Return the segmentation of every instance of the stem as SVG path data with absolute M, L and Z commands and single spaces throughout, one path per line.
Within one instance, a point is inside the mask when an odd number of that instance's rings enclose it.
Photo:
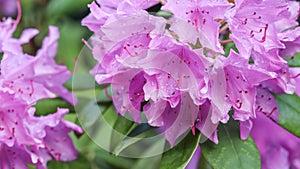
M 17 0 L 17 8 L 18 12 L 17 17 L 15 21 L 13 21 L 12 27 L 13 28 L 9 30 L 8 33 L 8 34 L 12 34 L 15 30 L 17 27 L 17 26 L 19 23 L 21 19 L 22 13 L 21 7 L 21 3 L 20 0 Z
M 74 60 L 75 64 L 74 62 L 74 66 L 73 75 L 76 74 L 76 73 L 78 69 L 78 58 L 77 56 Z
M 112 96 L 110 96 L 108 90 L 108 86 L 106 85 L 104 85 L 104 88 L 106 97 L 112 100 Z
M 225 44 L 233 42 L 233 40 L 229 39 L 227 40 L 223 40 L 219 42 L 223 45 L 224 44 Z
M 92 51 L 93 49 L 88 42 L 84 39 L 80 40 Z
M 220 28 L 219 33 L 221 33 L 227 29 L 228 28 L 228 24 L 225 24 L 224 26 Z
M 16 20 L 15 21 L 15 25 L 14 23 L 15 27 L 16 27 L 20 21 L 21 20 L 22 12 L 21 8 L 21 4 L 20 0 L 18 0 L 17 3 L 18 14 Z

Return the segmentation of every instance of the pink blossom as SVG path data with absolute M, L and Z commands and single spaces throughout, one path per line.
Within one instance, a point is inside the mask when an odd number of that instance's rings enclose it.
M 96 32 L 98 31 L 101 26 L 105 24 L 109 16 L 116 14 L 128 13 L 132 13 L 134 11 L 138 11 L 142 9 L 146 9 L 158 3 L 158 0 L 120 0 L 112 1 L 102 0 L 98 0 L 93 2 L 89 5 L 89 7 L 91 12 L 87 17 L 82 20 L 82 24 L 83 26 L 87 26 L 91 31 Z
M 279 36 L 282 42 L 285 46 L 285 48 L 280 50 L 280 56 L 284 57 L 285 56 L 293 56 L 300 51 L 300 29 L 298 26 L 297 28 L 293 30 L 289 30 L 285 32 L 280 33 Z
M 12 37 L 12 35 L 15 29 L 14 28 L 14 20 L 11 19 L 13 18 L 10 18 L 2 20 L 2 22 L 0 22 L 0 52 L 4 52 L 3 51 L 2 47 L 4 43 L 5 45 L 5 41 Z
M 289 0 L 291 1 L 287 1 L 288 5 L 288 11 L 287 11 L 282 14 L 280 14 L 284 16 L 285 17 L 281 17 L 281 19 L 274 23 L 277 31 L 280 33 L 292 28 L 296 26 L 298 26 L 298 24 L 297 20 L 299 16 L 300 5 L 299 2 Z
M 32 164 L 30 157 L 30 156 L 26 150 L 23 148 L 25 147 L 13 146 L 10 147 L 5 144 L 1 143 L 0 144 L 0 157 L 1 169 L 6 169 L 17 168 L 28 169 L 30 168 L 26 165 L 28 164 Z
M 264 114 L 276 122 L 278 122 L 279 111 L 276 100 L 275 99 L 271 92 L 266 89 L 267 88 L 258 87 L 256 88 L 255 107 L 255 115 L 259 114 Z M 252 129 L 253 125 L 253 119 L 258 118 L 255 116 L 255 118 L 249 118 L 248 120 L 242 121 L 240 123 L 240 136 L 243 140 L 247 139 Z
M 300 139 L 295 136 L 284 129 L 272 121 L 267 117 L 261 113 L 257 113 L 257 118 L 253 120 L 253 130 L 250 132 L 253 138 L 258 147 L 260 153 L 262 157 L 262 169 L 286 169 L 291 168 L 300 169 L 300 155 L 299 151 L 300 145 Z
M 73 160 L 79 155 L 75 149 L 69 134 L 72 131 L 83 133 L 82 129 L 78 126 L 72 123 L 63 120 L 64 116 L 68 113 L 68 109 L 57 109 L 56 113 L 45 116 L 38 117 L 34 115 L 35 111 L 33 107 L 38 100 L 45 98 L 52 98 L 57 94 L 64 98 L 71 103 L 75 104 L 71 93 L 63 87 L 63 83 L 70 78 L 70 73 L 65 66 L 57 65 L 54 59 L 57 48 L 57 41 L 59 37 L 59 33 L 57 28 L 53 26 L 49 27 L 49 36 L 44 39 L 41 49 L 38 51 L 36 56 L 32 56 L 23 53 L 22 45 L 27 43 L 39 32 L 35 29 L 28 29 L 24 30 L 19 39 L 11 38 L 21 17 L 20 8 L 18 17 L 15 22 L 11 19 L 4 20 L 0 24 L 0 32 L 1 36 L 0 43 L 0 52 L 3 52 L 3 58 L 1 59 L 0 84 L 0 160 L 1 168 L 5 169 L 16 168 L 28 168 L 27 164 L 35 165 L 39 169 L 46 169 L 48 161 L 54 158 L 59 161 L 68 161 Z M 18 7 L 21 7 L 18 0 Z
M 17 168 L 21 166 L 24 168 L 29 168 L 25 165 L 30 164 L 39 166 L 42 168 L 47 168 L 46 165 L 47 161 L 51 160 L 52 155 L 57 161 L 68 161 L 73 160 L 77 157 L 77 153 L 69 136 L 68 133 L 74 130 L 79 133 L 82 133 L 81 128 L 67 121 L 62 121 L 62 119 L 69 110 L 63 109 L 58 109 L 57 113 L 43 117 L 34 117 L 34 109 L 28 110 L 29 106 L 26 106 L 25 102 L 19 101 L 12 97 L 13 95 L 3 93 L 1 98 L 12 99 L 10 100 L 6 100 L 7 103 L 5 107 L 1 107 L 2 119 L 2 124 L 0 134 L 0 153 L 1 164 L 8 167 L 14 166 Z M 23 153 L 22 157 L 18 156 Z M 9 160 L 4 160 L 8 158 Z
M 0 0 L 0 13 L 8 16 L 14 16 L 12 15 L 16 14 L 17 10 L 17 0 Z
M 198 1 L 185 1 L 169 0 L 161 9 L 169 11 L 173 13 L 175 17 L 170 29 L 176 33 L 181 41 L 185 42 L 189 42 L 195 45 L 198 39 L 203 47 L 205 47 L 217 52 L 224 53 L 218 40 L 218 32 L 220 25 L 215 19 L 224 19 L 224 14 L 226 10 L 230 8 L 231 5 L 226 1 L 207 1 L 209 0 L 202 1 L 196 0 Z
M 218 143 L 217 130 L 219 123 L 227 123 L 230 117 L 229 110 L 234 110 L 233 119 L 240 121 L 241 133 L 241 138 L 246 139 L 250 133 L 258 114 L 264 114 L 278 122 L 278 110 L 276 102 L 271 92 L 280 93 L 299 93 L 299 70 L 289 68 L 283 53 L 289 52 L 294 54 L 297 50 L 298 38 L 298 29 L 284 30 L 285 26 L 282 24 L 288 22 L 288 26 L 295 24 L 297 4 L 292 2 L 264 0 L 236 0 L 234 4 L 224 0 L 216 1 L 182 1 L 168 0 L 161 9 L 171 12 L 173 17 L 168 20 L 148 14 L 144 9 L 148 7 L 131 1 L 120 1 L 112 2 L 103 0 L 94 2 L 90 6 L 91 14 L 81 22 L 96 34 L 92 38 L 91 50 L 98 63 L 91 72 L 99 84 L 110 84 L 113 92 L 112 100 L 117 112 L 123 116 L 128 112 L 135 122 L 141 123 L 141 111 L 145 114 L 148 123 L 164 130 L 165 136 L 171 146 L 175 145 L 177 138 L 191 129 L 192 134 L 197 129 L 213 142 Z M 223 49 L 220 42 L 225 36 L 222 32 L 228 25 L 231 39 L 225 40 L 225 43 L 233 40 L 238 50 L 238 53 L 231 51 L 228 57 L 223 56 Z M 289 23 L 288 19 L 294 20 Z
M 231 103 L 235 111 L 234 116 L 233 114 L 234 119 L 242 121 L 248 120 L 250 117 L 255 119 L 255 107 L 256 87 L 262 82 L 269 79 L 273 78 L 274 76 L 273 74 L 268 72 L 263 69 L 259 69 L 259 68 L 248 65 L 248 61 L 237 54 L 233 52 L 231 52 L 227 59 L 224 62 L 224 68 L 226 75 L 227 91 L 227 95 L 228 99 Z
M 250 1 L 242 0 L 235 1 L 235 5 L 232 9 L 228 10 L 225 16 L 232 34 L 230 36 L 235 43 L 238 49 L 242 56 L 248 59 L 250 56 L 252 50 L 263 53 L 275 48 L 284 48 L 283 44 L 279 40 L 276 33 L 277 33 L 274 23 L 284 17 L 283 13 L 288 11 L 288 3 L 282 1 L 264 0 L 266 1 L 258 0 L 248 0 Z
M 65 66 L 57 65 L 55 62 L 54 57 L 56 53 L 57 47 L 57 42 L 59 35 L 58 29 L 55 27 L 49 27 L 49 37 L 45 38 L 42 48 L 37 52 L 37 56 L 35 57 L 23 53 L 21 45 L 28 42 L 31 38 L 37 34 L 37 30 L 33 29 L 28 29 L 24 31 L 20 39 L 11 39 L 6 42 L 3 47 L 4 53 L 3 58 L 1 62 L 1 90 L 9 92 L 22 97 L 30 103 L 32 103 L 40 99 L 45 98 L 53 98 L 57 94 L 64 98 L 71 103 L 74 103 L 72 94 L 63 87 L 63 83 L 67 81 L 71 74 Z

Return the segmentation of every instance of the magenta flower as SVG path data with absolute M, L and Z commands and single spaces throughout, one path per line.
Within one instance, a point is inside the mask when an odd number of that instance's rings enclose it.
M 151 39 L 148 35 L 135 35 L 123 41 L 118 45 L 114 49 L 111 53 L 107 53 L 103 59 L 102 65 L 105 69 L 103 73 L 96 74 L 96 81 L 101 84 L 107 83 L 111 83 L 114 95 L 112 96 L 114 105 L 119 113 L 123 115 L 128 111 L 136 122 L 140 122 L 141 102 L 149 101 L 149 105 L 145 106 L 145 113 L 151 125 L 166 126 L 166 137 L 172 146 L 176 139 L 193 125 L 198 112 L 198 106 L 206 100 L 202 98 L 201 90 L 205 87 L 204 76 L 201 72 L 197 71 L 200 68 L 204 69 L 202 62 L 195 53 L 185 46 L 175 43 L 170 38 L 161 37 L 167 42 L 165 46 L 161 43 L 158 47 L 155 41 L 161 39 L 152 39 L 151 44 L 149 43 Z M 160 62 L 152 62 L 155 60 L 160 60 Z M 175 116 L 169 112 L 174 112 Z M 185 112 L 190 112 L 189 116 Z
M 25 101 L 18 99 L 14 99 L 14 95 L 6 93 L 0 92 L 2 105 L 1 106 L 1 112 L 0 117 L 1 115 L 0 132 L 0 143 L 12 147 L 15 143 L 16 142 L 20 142 L 21 144 L 34 143 L 34 141 L 29 135 L 25 126 L 24 125 L 24 121 L 22 120 L 28 118 L 27 109 L 28 111 L 28 106 Z
M 206 101 L 203 105 L 199 106 L 199 110 L 196 121 L 195 122 L 195 126 L 204 136 L 208 138 L 215 143 L 218 144 L 218 141 L 217 128 L 219 124 L 219 122 L 213 122 L 214 118 L 213 115 L 217 114 L 219 112 L 210 104 L 213 104 L 213 102 Z M 224 110 L 226 111 L 222 111 L 225 113 L 226 118 L 222 119 L 221 122 L 225 122 L 224 123 L 228 121 L 228 111 Z M 195 130 L 194 132 L 192 127 L 192 131 L 194 134 Z
M 216 130 L 218 126 L 219 122 L 225 123 L 229 120 L 229 116 L 228 112 L 229 112 L 232 106 L 228 101 L 226 97 L 227 94 L 226 87 L 227 89 L 224 68 L 224 66 L 220 58 L 225 59 L 221 56 L 217 59 L 210 59 L 206 57 L 202 58 L 204 62 L 206 74 L 204 78 L 207 84 L 206 92 L 204 89 L 203 95 L 207 98 L 205 103 L 199 106 L 199 111 L 195 123 L 195 127 L 203 133 L 209 139 L 217 144 L 218 143 L 217 130 Z
M 72 131 L 79 133 L 83 132 L 80 127 L 72 123 L 63 120 L 64 116 L 68 113 L 68 109 L 57 109 L 57 112 L 44 117 L 38 117 L 34 116 L 35 110 L 32 106 L 40 99 L 56 97 L 56 93 L 71 103 L 75 104 L 72 94 L 62 86 L 68 80 L 71 74 L 65 66 L 57 65 L 54 59 L 57 48 L 57 41 L 59 37 L 59 33 L 57 28 L 53 26 L 49 27 L 49 36 L 44 39 L 42 46 L 35 57 L 23 53 L 22 45 L 27 43 L 39 32 L 35 29 L 28 29 L 24 30 L 20 38 L 15 40 L 12 36 L 20 19 L 21 15 L 19 10 L 18 18 L 14 21 L 11 19 L 4 20 L 0 24 L 0 32 L 1 36 L 0 43 L 0 52 L 4 54 L 1 59 L 0 80 L 0 159 L 1 169 L 21 168 L 27 169 L 29 164 L 36 166 L 39 169 L 46 169 L 48 161 L 54 158 L 59 161 L 68 161 L 73 160 L 79 155 L 75 149 L 69 134 Z
M 39 156 L 40 153 L 41 155 L 39 160 L 40 164 L 46 166 L 47 161 L 52 160 L 51 156 L 55 158 L 55 160 L 60 161 L 70 161 L 76 159 L 78 155 L 77 151 L 76 151 L 71 139 L 68 134 L 72 131 L 79 133 L 83 133 L 82 129 L 78 126 L 74 124 L 67 121 L 62 120 L 64 116 L 68 113 L 68 109 L 58 109 L 56 113 L 43 117 L 34 117 L 34 111 L 30 111 L 29 114 L 30 117 L 26 122 L 27 129 L 31 136 L 35 140 L 35 144 L 30 145 L 30 146 L 35 154 L 30 155 L 33 156 Z
M 0 157 L 1 157 L 0 161 L 1 165 L 1 169 L 6 169 L 17 168 L 28 169 L 28 166 L 25 164 L 32 164 L 30 156 L 27 151 L 23 148 L 18 146 L 14 146 L 10 147 L 5 144 L 1 143 L 0 144 Z
M 17 0 L 0 0 L 0 13 L 5 14 L 3 15 L 11 16 L 15 14 L 16 14 L 17 10 Z
M 216 52 L 224 53 L 219 41 L 219 30 L 220 24 L 214 20 L 219 19 L 224 19 L 224 14 L 226 10 L 230 8 L 231 5 L 226 0 L 216 1 L 210 1 L 206 0 L 202 1 L 189 1 L 183 2 L 185 1 L 168 0 L 168 2 L 164 5 L 162 9 L 172 12 L 174 15 L 174 23 L 172 23 L 170 30 L 174 31 L 179 37 L 180 41 L 185 42 L 189 42 L 195 45 L 198 39 L 203 47 L 208 48 Z
M 90 30 L 96 33 L 106 22 L 109 16 L 116 14 L 133 13 L 138 11 L 142 9 L 146 9 L 158 3 L 158 0 L 120 0 L 112 1 L 102 0 L 98 0 L 93 2 L 89 5 L 89 7 L 91 12 L 87 17 L 82 20 L 82 24 L 83 26 L 87 26 Z
M 58 109 L 57 113 L 43 117 L 33 117 L 34 110 L 28 110 L 29 106 L 20 100 L 16 100 L 13 95 L 1 93 L 1 98 L 6 99 L 3 103 L 7 102 L 1 108 L 1 115 L 0 146 L 1 158 L 0 160 L 3 167 L 28 168 L 26 164 L 32 164 L 43 168 L 47 168 L 46 165 L 47 161 L 51 160 L 51 154 L 56 160 L 63 161 L 68 161 L 73 160 L 77 157 L 77 153 L 68 134 L 70 132 L 74 130 L 79 133 L 82 133 L 81 128 L 69 122 L 62 121 L 62 117 L 69 111 L 65 109 Z M 22 154 L 22 157 L 18 156 Z
M 5 19 L 1 22 L 0 23 L 0 52 L 3 52 L 3 44 L 5 44 L 8 39 L 12 37 L 13 32 L 15 31 L 14 24 L 15 21 L 10 18 L 6 19 Z
M 283 44 L 286 46 L 285 49 L 281 49 L 280 52 L 280 56 L 293 56 L 300 51 L 300 29 L 298 26 L 297 28 L 293 30 L 289 30 L 280 34 L 279 35 L 280 38 Z
M 262 83 L 264 87 L 266 87 L 271 91 L 280 94 L 286 93 L 288 94 L 292 94 L 295 92 L 296 88 L 296 79 L 298 78 L 299 70 L 295 70 L 294 75 L 294 77 L 291 73 L 290 70 L 287 66 L 275 72 L 277 76 L 276 78 L 268 80 L 263 83 Z
M 168 20 L 151 15 L 143 10 L 158 2 L 142 1 L 102 1 L 93 2 L 90 6 L 91 14 L 81 22 L 95 33 L 90 46 L 94 56 L 98 63 L 91 72 L 99 84 L 110 84 L 112 89 L 112 100 L 117 112 L 124 116 L 127 112 L 135 122 L 141 123 L 141 112 L 145 114 L 147 122 L 152 126 L 160 127 L 171 146 L 175 145 L 177 138 L 191 129 L 192 134 L 197 129 L 213 142 L 218 143 L 217 130 L 219 123 L 227 123 L 230 117 L 229 111 L 234 110 L 233 118 L 240 122 L 241 139 L 246 139 L 250 133 L 258 114 L 264 114 L 278 122 L 278 108 L 272 92 L 277 93 L 299 93 L 299 69 L 289 68 L 283 53 L 290 53 L 295 54 L 298 48 L 298 28 L 290 29 L 295 23 L 297 7 L 300 5 L 293 2 L 263 0 L 236 0 L 233 4 L 226 1 L 182 1 L 169 0 L 163 4 L 162 9 L 173 13 L 172 17 Z M 223 47 L 220 45 L 232 41 L 236 44 L 238 52 L 230 51 L 228 58 L 223 55 Z M 224 39 L 228 33 L 223 33 L 228 27 L 231 39 Z
M 248 59 L 250 56 L 252 50 L 262 53 L 265 51 L 267 52 L 272 49 L 279 48 L 284 48 L 284 46 L 279 40 L 277 36 L 277 32 L 274 23 L 284 17 L 283 13 L 288 11 L 288 3 L 281 1 L 277 1 L 275 2 L 271 0 L 261 1 L 262 0 L 257 1 L 253 0 L 248 1 L 242 0 L 235 1 L 235 5 L 232 9 L 227 11 L 226 15 L 226 19 L 229 25 L 230 30 L 232 33 L 230 36 L 235 43 L 239 51 L 242 56 Z
M 20 39 L 11 39 L 6 42 L 3 47 L 4 53 L 3 58 L 1 62 L 1 90 L 10 92 L 18 96 L 31 103 L 43 98 L 50 98 L 55 97 L 55 93 L 59 95 L 64 98 L 71 103 L 73 103 L 73 98 L 72 94 L 63 87 L 63 83 L 67 81 L 71 74 L 66 68 L 65 66 L 57 65 L 55 62 L 54 57 L 56 53 L 57 47 L 57 42 L 59 35 L 58 29 L 55 27 L 49 27 L 49 37 L 45 38 L 42 48 L 37 52 L 37 56 L 35 57 L 23 53 L 21 45 L 28 42 L 30 39 L 38 33 L 38 31 L 34 29 L 28 29 L 24 31 Z
M 296 88 L 295 87 L 295 92 L 300 98 L 300 77 L 299 79 L 300 75 L 300 68 L 290 68 L 289 70 L 291 78 L 293 78 L 295 80 L 295 84 Z
M 14 20 L 11 18 L 2 18 L 2 21 L 0 21 L 0 52 L 3 52 L 3 46 L 6 42 L 8 40 L 11 38 L 12 38 L 12 36 L 17 27 L 17 26 L 21 19 L 21 10 L 20 3 L 21 2 L 12 0 L 10 1 L 6 1 L 0 0 L 1 8 L 3 4 L 4 9 L 5 8 L 10 9 L 12 8 L 10 7 L 18 7 L 18 13 L 16 20 Z M 0 11 L 1 13 L 1 9 L 0 7 Z M 10 4 L 13 3 L 15 4 Z M 17 8 L 15 9 L 16 10 Z
M 290 133 L 276 124 L 267 117 L 261 113 L 257 113 L 257 118 L 253 120 L 253 128 L 251 134 L 254 140 L 258 147 L 260 153 L 262 157 L 262 169 L 286 169 L 291 168 L 300 169 L 300 151 L 299 153 L 300 145 L 300 139 Z
M 298 26 L 298 24 L 297 20 L 299 16 L 300 5 L 299 2 L 295 1 L 285 1 L 288 3 L 287 10 L 289 11 L 285 11 L 281 16 L 284 16 L 279 18 L 281 19 L 274 23 L 277 31 L 279 33 L 285 32 L 285 31 L 294 27 Z
M 252 66 L 248 64 L 248 60 L 245 59 L 239 55 L 233 52 L 231 52 L 227 59 L 224 62 L 224 69 L 226 74 L 227 94 L 228 99 L 232 104 L 235 111 L 234 116 L 233 114 L 234 119 L 242 121 L 248 120 L 250 118 L 255 118 L 255 107 L 256 87 L 262 82 L 269 79 L 274 78 L 274 74 L 268 72 L 263 69 L 260 69 L 256 67 Z
M 240 136 L 243 140 L 247 139 L 252 129 L 253 125 L 253 119 L 254 119 L 258 118 L 256 116 L 258 114 L 265 114 L 267 117 L 272 118 L 273 121 L 278 122 L 278 118 L 279 110 L 275 99 L 273 95 L 268 90 L 261 87 L 257 87 L 256 90 L 255 105 L 254 103 L 255 108 L 255 118 L 251 117 L 247 120 L 243 121 L 240 121 Z
M 192 158 L 189 162 L 187 166 L 186 165 L 185 169 L 194 169 L 198 168 L 198 164 L 200 160 L 201 156 L 201 151 L 200 146 L 198 146 L 192 157 Z

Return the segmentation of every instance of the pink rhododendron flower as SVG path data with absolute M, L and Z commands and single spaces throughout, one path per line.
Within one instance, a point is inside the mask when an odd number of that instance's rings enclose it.
M 291 78 L 292 78 L 295 80 L 296 90 L 295 88 L 295 92 L 300 98 L 300 77 L 299 79 L 300 73 L 300 68 L 290 68 L 289 71 Z
M 55 27 L 49 27 L 49 32 L 50 36 L 44 39 L 42 48 L 37 52 L 37 56 L 35 57 L 23 53 L 22 49 L 21 44 L 27 43 L 30 39 L 38 33 L 37 30 L 32 29 L 28 29 L 24 31 L 20 39 L 11 39 L 7 41 L 3 46 L 4 53 L 3 58 L 1 62 L 1 90 L 10 92 L 23 98 L 30 103 L 32 103 L 40 99 L 45 98 L 50 98 L 55 97 L 54 93 L 58 94 L 65 99 L 71 103 L 73 103 L 73 96 L 63 87 L 63 83 L 67 81 L 71 74 L 66 68 L 65 66 L 57 65 L 55 62 L 54 57 L 56 53 L 57 47 L 57 42 L 59 35 L 58 29 Z
M 272 119 L 273 121 L 278 122 L 278 110 L 279 110 L 275 99 L 273 95 L 265 88 L 259 87 L 256 88 L 255 107 L 255 117 L 250 117 L 249 119 L 240 122 L 240 136 L 243 140 L 247 139 L 252 129 L 253 125 L 253 119 L 257 119 L 256 114 L 264 114 L 268 117 Z
M 256 87 L 262 82 L 269 79 L 273 78 L 274 75 L 268 72 L 263 69 L 258 68 L 248 64 L 247 60 L 233 52 L 231 52 L 227 59 L 224 62 L 224 67 L 226 75 L 227 91 L 227 96 L 233 106 L 235 112 L 233 116 L 236 120 L 244 121 L 249 119 L 250 117 L 255 118 L 255 107 Z
M 3 52 L 3 44 L 5 44 L 8 39 L 12 37 L 12 33 L 13 34 L 15 30 L 15 26 L 14 26 L 16 21 L 15 21 L 11 18 L 6 19 L 5 17 L 0 23 L 0 52 Z
M 276 48 L 284 48 L 283 44 L 279 40 L 274 23 L 284 17 L 283 13 L 288 11 L 288 5 L 285 1 L 261 0 L 255 1 L 257 0 L 244 1 L 246 0 L 236 0 L 235 5 L 232 9 L 228 10 L 225 16 L 227 21 L 228 21 L 229 27 L 232 33 L 230 36 L 235 43 L 239 51 L 243 57 L 249 58 L 252 50 L 254 50 L 261 53 Z
M 168 38 L 165 38 L 165 41 L 169 41 L 166 46 L 160 45 L 151 47 L 149 43 L 151 39 L 147 34 L 142 34 L 131 37 L 115 47 L 113 51 L 104 56 L 102 64 L 107 63 L 104 61 L 109 61 L 107 65 L 103 67 L 105 73 L 100 73 L 96 74 L 96 81 L 101 84 L 106 83 L 111 83 L 114 94 L 112 98 L 118 112 L 123 115 L 129 111 L 135 121 L 140 122 L 140 115 L 141 103 L 145 101 L 150 101 L 150 104 L 145 111 L 150 110 L 158 104 L 163 105 L 167 108 L 175 112 L 180 118 L 174 118 L 167 115 L 168 111 L 153 114 L 149 112 L 146 116 L 153 124 L 171 126 L 166 133 L 166 137 L 172 145 L 180 135 L 193 125 L 193 119 L 195 120 L 198 110 L 198 105 L 205 101 L 201 97 L 200 90 L 205 86 L 203 74 L 196 71 L 201 65 L 204 71 L 202 61 L 189 48 L 176 44 Z M 148 61 L 161 59 L 164 58 L 161 62 L 150 62 Z M 189 108 L 191 114 L 186 117 L 185 113 Z M 184 53 L 189 53 L 190 57 L 186 59 Z M 156 120 L 162 120 L 160 122 Z
M 10 147 L 5 144 L 1 143 L 0 146 L 0 154 L 1 160 L 0 158 L 1 165 L 1 169 L 21 168 L 28 169 L 28 166 L 25 164 L 32 164 L 30 156 L 23 147 L 15 146 Z
M 92 2 L 89 6 L 91 13 L 87 17 L 82 20 L 82 24 L 83 26 L 87 26 L 91 31 L 97 32 L 100 28 L 100 27 L 104 25 L 109 17 L 110 16 L 116 14 L 120 14 L 129 13 L 133 11 L 138 11 L 142 9 L 146 9 L 158 3 L 158 0 L 120 0 L 112 1 L 102 0 L 99 0 Z
M 46 98 L 53 98 L 57 94 L 74 105 L 76 102 L 71 93 L 63 87 L 63 83 L 70 78 L 70 73 L 65 66 L 57 65 L 54 59 L 57 48 L 57 41 L 59 37 L 59 33 L 57 27 L 49 26 L 49 36 L 44 39 L 41 49 L 38 51 L 36 56 L 31 56 L 27 54 L 23 53 L 22 45 L 27 43 L 39 32 L 35 29 L 25 29 L 18 40 L 12 37 L 21 16 L 20 15 L 20 10 L 17 20 L 5 19 L 0 23 L 0 32 L 1 36 L 0 43 L 0 52 L 4 54 L 1 59 L 0 80 L 0 100 L 1 104 L 0 109 L 0 169 L 9 169 L 14 168 L 19 169 L 27 169 L 29 164 L 36 166 L 39 169 L 47 169 L 47 162 L 53 158 L 58 161 L 70 161 L 76 159 L 78 154 L 75 149 L 69 134 L 72 131 L 79 133 L 83 132 L 80 127 L 70 122 L 63 120 L 64 116 L 68 113 L 69 109 L 62 109 L 58 108 L 56 113 L 45 116 L 34 116 L 35 110 L 34 106 L 38 100 Z
M 67 109 L 58 109 L 57 113 L 43 117 L 34 117 L 34 109 L 30 108 L 31 106 L 21 99 L 15 97 L 15 95 L 3 92 L 0 92 L 1 98 L 0 114 L 1 118 L 0 129 L 0 142 L 1 152 L 0 157 L 2 165 L 18 168 L 27 164 L 39 165 L 39 163 L 43 163 L 45 169 L 46 167 L 46 162 L 52 158 L 48 155 L 45 154 L 51 154 L 56 160 L 63 161 L 68 161 L 73 160 L 77 157 L 77 153 L 68 134 L 69 132 L 73 130 L 79 133 L 82 132 L 81 128 L 67 121 L 62 121 L 62 119 L 68 111 Z M 8 155 L 12 152 L 24 154 L 24 157 L 20 158 L 15 155 Z M 44 152 L 44 156 L 38 155 L 42 152 Z M 4 160 L 7 158 L 12 160 Z M 58 134 L 61 137 L 57 137 Z M 64 149 L 60 148 L 64 146 Z
M 241 133 L 241 138 L 246 139 L 251 131 L 257 113 L 262 113 L 278 121 L 278 109 L 274 98 L 270 92 L 283 93 L 294 93 L 299 79 L 298 70 L 288 68 L 286 59 L 281 55 L 283 51 L 291 50 L 286 43 L 290 42 L 296 44 L 298 36 L 286 38 L 282 36 L 293 33 L 291 31 L 283 32 L 283 24 L 288 19 L 296 20 L 297 4 L 292 2 L 276 1 L 276 3 L 269 1 L 246 1 L 238 0 L 233 4 L 226 1 L 190 1 L 184 2 L 169 0 L 163 5 L 162 9 L 173 13 L 173 17 L 168 21 L 162 18 L 149 15 L 144 9 L 154 4 L 150 3 L 133 3 L 124 0 L 118 3 L 103 1 L 93 2 L 90 6 L 91 14 L 81 22 L 96 34 L 92 38 L 92 52 L 98 63 L 91 72 L 99 84 L 110 84 L 113 91 L 112 100 L 118 113 L 124 115 L 128 112 L 135 122 L 141 122 L 141 111 L 143 111 L 150 125 L 164 128 L 166 138 L 173 147 L 178 137 L 190 129 L 194 134 L 196 128 L 212 141 L 218 144 L 217 129 L 219 122 L 227 123 L 230 109 L 234 110 L 234 119 L 240 121 Z M 220 24 L 226 22 L 231 32 L 230 36 L 237 46 L 239 53 L 231 52 L 227 58 L 220 54 L 224 52 L 220 42 L 224 28 Z M 255 62 L 249 65 L 250 57 Z M 289 25 L 295 25 L 295 21 L 291 21 Z M 166 24 L 170 24 L 170 29 L 166 28 Z M 278 31 L 283 35 L 277 35 Z M 277 12 L 268 11 L 273 10 Z
M 258 147 L 260 153 L 262 157 L 262 169 L 286 169 L 291 168 L 300 169 L 300 151 L 299 153 L 300 145 L 300 139 L 295 136 L 279 126 L 267 117 L 261 113 L 257 113 L 257 118 L 253 120 L 253 128 L 251 134 L 254 140 Z
M 210 49 L 216 52 L 224 53 L 222 49 L 218 39 L 219 33 L 218 33 L 220 25 L 221 24 L 214 20 L 219 19 L 224 19 L 224 14 L 226 10 L 230 8 L 231 4 L 229 4 L 227 0 L 215 1 L 204 0 L 188 1 L 168 0 L 168 2 L 164 5 L 162 9 L 169 11 L 173 13 L 175 18 L 174 22 L 171 26 L 170 30 L 174 31 L 178 36 L 181 41 L 196 44 L 197 40 L 199 40 L 202 46 Z
M 287 31 L 287 30 L 292 28 L 296 26 L 298 26 L 298 24 L 297 20 L 299 16 L 300 5 L 299 2 L 290 0 L 292 1 L 285 1 L 288 3 L 287 10 L 289 11 L 285 11 L 282 16 L 284 16 L 285 17 L 281 17 L 281 19 L 274 23 L 276 28 L 276 29 L 279 33 Z
M 297 28 L 293 30 L 289 30 L 280 34 L 279 35 L 280 38 L 282 42 L 286 46 L 285 49 L 281 49 L 280 52 L 280 56 L 293 56 L 300 51 L 300 29 L 298 26 Z

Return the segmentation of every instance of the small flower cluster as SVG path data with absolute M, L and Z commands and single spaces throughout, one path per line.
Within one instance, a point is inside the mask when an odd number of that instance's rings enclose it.
M 278 122 L 278 109 L 276 101 L 272 93 L 281 94 L 285 93 L 290 94 L 297 93 L 300 97 L 300 68 L 293 68 L 288 66 L 287 60 L 292 59 L 296 53 L 300 51 L 300 28 L 297 21 L 299 14 L 299 2 L 286 0 L 237 0 L 233 1 L 221 0 L 190 0 L 186 1 L 174 0 L 161 1 L 151 0 L 120 0 L 112 2 L 107 0 L 97 0 L 89 5 L 91 13 L 82 21 L 82 25 L 86 26 L 95 33 L 92 38 L 92 52 L 98 63 L 91 72 L 99 84 L 110 84 L 113 91 L 112 99 L 118 113 L 122 115 L 129 113 L 136 122 L 141 122 L 141 112 L 145 113 L 149 125 L 166 128 L 165 135 L 172 147 L 177 138 L 190 129 L 194 134 L 196 128 L 204 135 L 214 142 L 218 144 L 217 129 L 219 122 L 226 123 L 229 119 L 229 111 L 234 110 L 233 118 L 240 122 L 241 139 L 247 139 L 256 120 L 263 116 L 272 121 Z M 149 14 L 145 9 L 159 3 L 162 7 L 161 9 L 172 13 L 172 17 L 168 19 Z M 236 51 L 231 50 L 228 57 L 225 56 L 224 47 L 233 42 L 236 47 Z M 299 154 L 287 159 L 288 165 L 300 168 L 299 163 L 293 163 L 294 159 L 300 159 Z M 294 141 L 299 149 L 300 145 L 299 139 L 295 137 Z M 289 150 L 279 150 L 284 153 Z
M 39 169 L 47 169 L 47 162 L 53 158 L 59 161 L 68 161 L 73 160 L 78 156 L 69 134 L 72 130 L 82 134 L 82 129 L 78 126 L 62 119 L 70 110 L 58 108 L 56 113 L 45 116 L 35 116 L 35 110 L 34 106 L 38 100 L 48 98 L 56 97 L 56 94 L 62 97 L 74 105 L 72 95 L 63 87 L 63 83 L 70 77 L 71 73 L 63 66 L 56 64 L 54 58 L 57 48 L 57 41 L 59 37 L 59 33 L 57 28 L 53 26 L 49 27 L 49 36 L 44 39 L 41 49 L 37 51 L 37 55 L 33 56 L 23 53 L 22 45 L 28 43 L 34 36 L 38 34 L 38 30 L 34 29 L 28 29 L 24 30 L 20 38 L 15 40 L 12 36 L 21 18 L 20 12 L 18 18 L 14 20 L 10 18 L 4 19 L 0 22 L 0 54 L 2 54 L 0 75 L 0 159 L 1 169 L 26 169 L 28 164 L 34 165 Z

